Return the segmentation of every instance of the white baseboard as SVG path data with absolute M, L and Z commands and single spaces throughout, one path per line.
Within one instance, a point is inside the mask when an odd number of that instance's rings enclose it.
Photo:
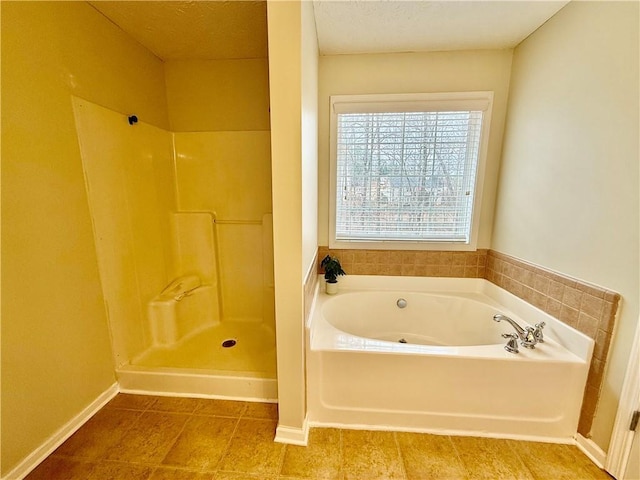
M 597 444 L 590 439 L 584 437 L 578 433 L 575 439 L 577 447 L 599 467 L 599 468 L 604 469 L 605 467 L 607 455 Z
M 304 446 L 308 446 L 309 426 L 308 420 L 306 417 L 301 428 L 290 427 L 282 425 L 277 425 L 276 433 L 274 441 L 281 443 Z
M 42 444 L 32 452 L 2 478 L 2 480 L 19 480 L 25 477 L 53 452 L 115 396 L 118 394 L 118 384 L 115 383 L 102 393 L 92 402 L 51 436 Z

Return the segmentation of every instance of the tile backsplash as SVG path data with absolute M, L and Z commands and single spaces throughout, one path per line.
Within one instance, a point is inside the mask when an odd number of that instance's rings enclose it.
M 320 262 L 327 254 L 338 257 L 344 270 L 349 274 L 360 275 L 420 276 L 447 277 L 484 278 L 486 273 L 487 249 L 465 252 L 382 250 L 366 250 L 336 249 L 320 246 L 318 250 L 318 258 Z
M 369 250 L 330 249 L 325 246 L 319 246 L 318 251 L 318 273 L 322 273 L 319 262 L 328 254 L 339 258 L 343 268 L 348 274 L 361 275 L 375 275 L 484 278 L 594 339 L 595 345 L 587 382 L 578 429 L 579 433 L 588 438 L 600 395 L 604 371 L 620 299 L 617 293 L 492 250 L 483 249 L 467 252 L 433 251 Z

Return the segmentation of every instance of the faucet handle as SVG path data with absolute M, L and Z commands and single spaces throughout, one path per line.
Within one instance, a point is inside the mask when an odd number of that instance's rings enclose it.
M 541 322 L 536 324 L 535 325 L 534 336 L 538 344 L 539 343 L 544 343 L 544 336 L 542 330 L 545 326 L 546 324 L 545 322 Z
M 505 350 L 510 353 L 519 353 L 518 344 L 518 335 L 514 333 L 504 333 L 503 332 L 502 337 L 506 339 L 509 339 L 507 343 L 504 347 Z

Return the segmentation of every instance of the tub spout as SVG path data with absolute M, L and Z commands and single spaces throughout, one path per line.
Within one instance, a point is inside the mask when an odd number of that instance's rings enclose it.
M 495 322 L 506 321 L 515 329 L 523 347 L 531 349 L 535 348 L 535 344 L 537 343 L 537 339 L 535 335 L 535 329 L 529 326 L 524 329 L 516 322 L 510 318 L 502 314 L 496 314 L 493 318 Z

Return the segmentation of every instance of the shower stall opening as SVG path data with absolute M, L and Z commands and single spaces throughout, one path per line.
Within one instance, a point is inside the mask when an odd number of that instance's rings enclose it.
M 100 276 L 107 310 L 119 383 L 122 391 L 274 401 L 277 397 L 271 200 L 270 131 L 172 132 L 144 123 L 143 118 L 131 125 L 127 116 L 74 97 L 74 110 L 98 257 Z

